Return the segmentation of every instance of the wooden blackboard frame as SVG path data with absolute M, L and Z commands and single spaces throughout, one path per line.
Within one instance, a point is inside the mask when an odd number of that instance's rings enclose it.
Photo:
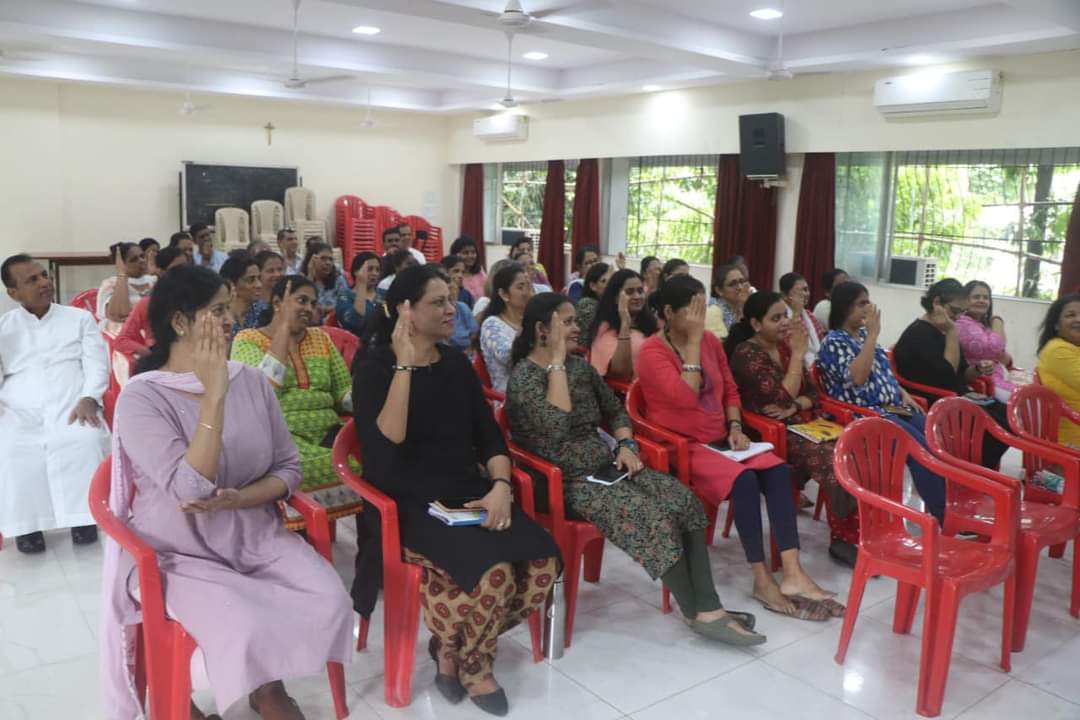
M 284 204 L 284 191 L 287 187 L 303 185 L 303 179 L 298 166 L 265 165 L 261 164 L 235 164 L 184 160 L 181 164 L 181 170 L 178 176 L 178 203 L 180 230 L 185 230 L 194 222 L 204 222 L 213 226 L 213 215 L 218 207 L 238 207 L 250 213 L 250 202 L 263 199 L 274 200 Z M 202 203 L 198 193 L 190 191 L 193 177 L 189 177 L 189 171 L 201 168 L 216 168 L 225 173 L 232 171 L 237 174 L 247 171 L 269 170 L 290 172 L 294 175 L 290 183 L 281 188 L 281 197 L 277 196 L 273 193 L 255 193 L 241 189 L 234 189 L 231 193 L 227 190 L 220 197 L 225 201 L 214 203 L 206 203 L 203 207 L 208 207 L 204 214 L 194 207 L 192 203 Z

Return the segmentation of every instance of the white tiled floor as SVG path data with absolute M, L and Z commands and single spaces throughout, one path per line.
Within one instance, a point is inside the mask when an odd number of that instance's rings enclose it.
M 583 583 L 573 645 L 558 662 L 531 664 L 528 633 L 520 628 L 501 641 L 496 673 L 511 698 L 512 717 L 522 720 L 553 718 L 662 720 L 716 717 L 845 720 L 913 718 L 921 619 L 909 637 L 891 633 L 894 583 L 883 579 L 870 583 L 845 666 L 833 662 L 841 622 L 803 623 L 764 612 L 749 596 L 749 578 L 737 539 L 718 538 L 711 554 L 716 582 L 726 606 L 754 611 L 769 643 L 744 650 L 709 643 L 689 632 L 675 615 L 660 614 L 660 588 L 609 543 L 600 584 Z M 35 558 L 18 554 L 9 538 L 0 554 L 0 720 L 99 719 L 97 652 L 96 651 L 100 546 L 74 548 L 67 533 L 50 533 L 48 552 Z M 962 608 L 942 719 L 991 720 L 1023 716 L 1045 720 L 1080 720 L 1080 622 L 1067 614 L 1072 549 L 1062 561 L 1043 557 L 1026 651 L 1013 656 L 1014 671 L 1007 676 L 996 667 L 1001 617 L 1001 591 L 968 598 Z M 369 647 L 346 668 L 352 719 L 477 718 L 484 716 L 468 702 L 450 707 L 433 688 L 433 667 L 426 655 L 426 631 L 420 632 L 411 706 L 393 710 L 383 703 L 381 618 L 377 610 L 372 623 Z M 823 586 L 837 590 L 845 601 L 851 573 L 827 558 L 827 527 L 804 513 L 799 518 L 805 566 Z M 334 715 L 325 676 L 291 681 L 288 686 L 311 720 L 330 720 Z M 335 561 L 346 583 L 351 582 L 353 537 L 349 522 L 340 528 Z M 226 720 L 256 720 L 256 715 L 240 703 L 225 714 Z M 195 699 L 209 709 L 205 693 Z

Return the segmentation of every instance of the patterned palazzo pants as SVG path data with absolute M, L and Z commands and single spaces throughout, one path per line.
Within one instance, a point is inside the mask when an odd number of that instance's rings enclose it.
M 492 676 L 498 636 L 525 620 L 535 610 L 542 608 L 556 578 L 558 567 L 555 557 L 512 564 L 508 562 L 499 563 L 488 569 L 472 592 L 465 592 L 441 569 L 424 556 L 405 548 L 404 553 L 406 561 L 424 567 L 421 582 L 421 601 L 426 626 L 440 642 L 440 656 L 454 662 L 459 669 L 459 679 L 467 690 Z

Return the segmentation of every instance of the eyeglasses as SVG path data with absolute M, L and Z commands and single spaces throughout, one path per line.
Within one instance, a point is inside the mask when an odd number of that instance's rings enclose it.
M 738 280 L 733 280 L 725 284 L 728 287 L 735 288 L 750 284 L 750 281 L 743 279 L 736 279 Z

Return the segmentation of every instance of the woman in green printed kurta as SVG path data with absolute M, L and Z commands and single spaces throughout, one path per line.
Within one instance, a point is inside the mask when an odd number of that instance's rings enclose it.
M 273 384 L 290 432 L 299 452 L 302 472 L 301 489 L 327 508 L 331 520 L 353 513 L 360 507 L 359 497 L 341 484 L 334 470 L 331 457 L 333 440 L 341 426 L 340 414 L 352 414 L 351 377 L 342 357 L 327 334 L 315 327 L 308 326 L 315 310 L 315 288 L 307 278 L 293 274 L 278 281 L 272 291 L 272 318 L 263 318 L 263 327 L 243 331 L 234 338 L 231 359 L 259 368 Z M 299 515 L 289 507 L 287 521 L 296 526 Z
M 643 468 L 625 408 L 589 362 L 566 352 L 566 346 L 575 347 L 578 337 L 574 306 L 560 293 L 542 293 L 528 301 L 521 331 L 514 344 L 511 375 L 507 388 L 507 414 L 514 443 L 556 465 L 563 471 L 565 500 L 568 511 L 594 524 L 606 538 L 625 551 L 654 578 L 663 578 L 692 629 L 707 637 L 738 646 L 765 643 L 765 637 L 753 632 L 753 615 L 724 611 L 715 589 L 703 533 L 707 523 L 701 503 L 689 489 L 667 474 Z M 629 473 L 628 477 L 609 487 L 585 479 L 614 463 Z M 597 431 L 604 422 L 618 442 L 614 454 Z

